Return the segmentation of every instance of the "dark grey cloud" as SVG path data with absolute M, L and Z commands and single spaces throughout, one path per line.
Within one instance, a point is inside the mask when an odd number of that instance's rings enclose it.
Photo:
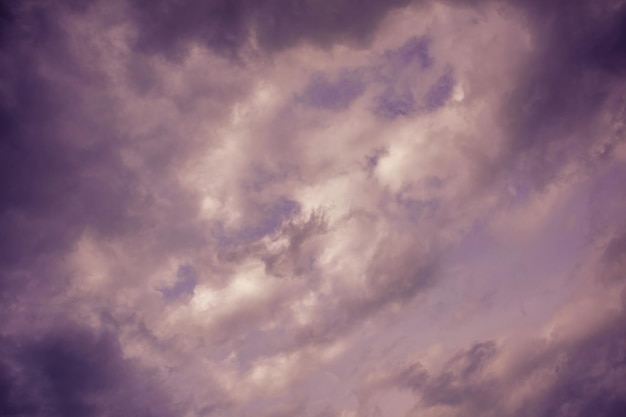
M 539 395 L 535 403 L 524 406 L 516 415 L 521 416 L 531 413 L 540 416 L 600 416 L 613 417 L 626 413 L 626 393 L 623 382 L 626 377 L 626 352 L 624 348 L 626 321 L 623 313 L 595 331 L 579 343 L 571 347 L 563 346 L 559 353 L 564 354 L 565 360 L 553 370 L 557 375 L 557 381 L 547 392 Z
M 481 373 L 484 367 L 495 358 L 498 352 L 494 341 L 476 343 L 468 349 L 455 355 L 445 363 L 442 370 L 434 375 L 425 370 L 420 363 L 415 363 L 395 374 L 391 380 L 396 386 L 406 388 L 419 394 L 421 405 L 426 408 L 438 405 L 444 405 L 454 407 L 462 407 L 471 402 L 474 413 L 478 404 L 482 407 L 486 406 L 489 398 L 488 392 L 491 388 L 489 382 L 485 382 Z
M 603 255 L 603 259 L 605 263 L 602 275 L 602 277 L 606 282 L 613 283 L 624 281 L 626 280 L 626 231 L 612 238 L 606 247 Z
M 16 2 L 5 7 L 8 25 L 4 25 L 0 66 L 0 233 L 5 237 L 0 245 L 0 268 L 4 290 L 26 287 L 31 279 L 38 282 L 38 291 L 44 291 L 51 277 L 58 278 L 56 261 L 64 258 L 82 234 L 88 232 L 101 239 L 114 239 L 143 231 L 155 234 L 154 246 L 166 250 L 182 250 L 207 239 L 196 225 L 198 206 L 196 199 L 169 174 L 198 144 L 190 139 L 181 139 L 176 126 L 134 137 L 125 130 L 117 111 L 119 98 L 110 93 L 111 75 L 94 66 L 74 47 L 76 35 L 63 23 L 65 18 L 86 13 L 89 9 L 87 3 L 75 2 Z M 136 155 L 140 166 L 132 166 L 124 158 L 124 153 Z M 229 98 L 221 94 L 219 99 L 227 103 Z M 52 285 L 62 291 L 57 279 Z
M 88 226 L 102 235 L 113 235 L 131 226 L 134 220 L 126 209 L 137 202 L 133 190 L 136 184 L 132 174 L 122 165 L 116 147 L 119 141 L 106 126 L 108 115 L 88 116 L 81 109 L 82 95 L 76 84 L 57 82 L 43 72 L 43 65 L 50 66 L 81 84 L 98 83 L 98 75 L 89 72 L 74 59 L 67 46 L 68 35 L 60 25 L 56 8 L 45 9 L 36 4 L 31 10 L 21 11 L 16 3 L 11 25 L 5 26 L 0 68 L 2 91 L 0 98 L 0 232 L 4 237 L 0 250 L 0 266 L 4 279 L 9 279 L 10 272 L 28 267 L 59 255 L 68 249 L 79 234 Z M 103 97 L 103 106 L 108 104 Z
M 603 132 L 598 132 L 594 123 L 599 116 L 618 111 L 617 105 L 626 62 L 626 50 L 622 41 L 625 31 L 626 6 L 620 1 L 597 1 L 577 0 L 569 2 L 555 1 L 519 1 L 515 3 L 529 25 L 535 51 L 527 66 L 522 72 L 503 114 L 504 120 L 508 120 L 507 130 L 512 134 L 510 157 L 526 165 L 538 185 L 546 184 L 569 158 L 583 155 Z
M 139 29 L 138 49 L 152 53 L 161 53 L 173 57 L 184 55 L 190 42 L 196 42 L 226 56 L 237 58 L 249 45 L 253 32 L 264 51 L 272 52 L 296 45 L 301 42 L 309 42 L 321 46 L 328 46 L 339 41 L 362 45 L 369 40 L 381 20 L 389 11 L 409 4 L 411 0 L 395 0 L 383 2 L 372 0 L 363 1 L 339 0 L 331 2 L 275 0 L 261 2 L 250 0 L 219 0 L 201 1 L 193 0 L 184 2 L 168 0 L 149 1 L 135 0 L 130 3 Z
M 530 416 L 594 416 L 613 417 L 621 415 L 626 411 L 626 394 L 623 383 L 626 373 L 625 327 L 626 318 L 623 307 L 621 312 L 582 338 L 574 341 L 564 340 L 550 342 L 540 341 L 526 351 L 516 370 L 505 377 L 497 377 L 488 372 L 488 366 L 502 355 L 502 350 L 492 341 L 480 342 L 454 356 L 436 373 L 430 373 L 418 362 L 395 373 L 388 382 L 394 386 L 409 389 L 415 393 L 419 404 L 415 409 L 426 408 L 441 405 L 452 407 L 459 413 L 480 416 L 508 415 L 517 417 Z M 531 390 L 526 400 L 512 410 L 507 411 L 506 400 L 514 396 L 520 387 L 530 383 Z M 539 374 L 543 375 L 542 380 L 552 380 L 542 389 L 532 389 L 531 378 L 538 378 Z
M 77 39 L 66 19 L 91 13 L 87 2 L 2 2 L 4 10 L 0 47 L 0 233 L 3 237 L 0 247 L 0 316 L 3 350 L 1 415 L 25 416 L 170 415 L 169 405 L 154 384 L 142 381 L 142 370 L 123 357 L 116 341 L 118 326 L 109 334 L 100 335 L 81 328 L 58 328 L 52 323 L 70 318 L 88 321 L 71 309 L 81 302 L 70 288 L 85 281 L 91 271 L 75 272 L 66 265 L 80 238 L 87 234 L 106 243 L 141 233 L 150 234 L 157 253 L 175 252 L 196 244 L 203 237 L 197 226 L 197 201 L 168 176 L 181 155 L 190 151 L 194 142 L 180 142 L 177 136 L 165 133 L 136 141 L 129 137 L 116 114 L 118 104 L 110 89 L 112 75 L 95 66 L 75 48 Z M 120 313 L 112 311 L 115 298 L 104 295 L 93 302 L 91 312 L 100 317 L 123 320 Z M 128 287 L 136 286 L 147 276 L 118 268 L 114 277 Z M 184 276 L 167 293 L 171 298 L 193 289 L 190 276 Z M 131 167 L 124 158 L 125 150 L 138 154 L 145 172 Z M 142 320 L 133 316 L 127 322 Z M 121 328 L 135 323 L 120 323 Z
M 0 363 L 0 412 L 3 416 L 82 417 L 109 415 L 131 416 L 136 415 L 167 416 L 176 415 L 176 411 L 165 395 L 147 376 L 142 370 L 123 357 L 115 338 L 112 334 L 99 334 L 87 329 L 70 325 L 65 325 L 48 333 L 25 338 L 3 337 L 0 341 L 2 356 Z

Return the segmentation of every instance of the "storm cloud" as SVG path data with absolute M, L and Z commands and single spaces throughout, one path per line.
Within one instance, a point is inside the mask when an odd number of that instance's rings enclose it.
M 624 122 L 626 115 L 626 4 L 620 0 L 420 1 L 188 0 L 34 1 L 0 4 L 0 290 L 0 414 L 11 416 L 288 416 L 621 416 L 626 408 L 623 384 L 625 367 L 626 153 Z

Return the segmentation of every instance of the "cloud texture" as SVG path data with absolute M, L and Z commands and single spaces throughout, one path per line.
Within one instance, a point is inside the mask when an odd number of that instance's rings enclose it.
M 626 3 L 620 0 L 420 1 L 337 0 L 29 1 L 0 3 L 0 282 L 0 414 L 8 416 L 238 416 L 385 417 L 408 416 L 623 416 L 626 412 L 626 142 Z

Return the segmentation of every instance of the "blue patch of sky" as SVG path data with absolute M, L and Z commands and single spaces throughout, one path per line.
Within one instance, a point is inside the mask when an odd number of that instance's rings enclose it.
M 451 69 L 449 68 L 445 70 L 445 71 L 431 87 L 424 98 L 424 105 L 428 111 L 433 111 L 443 106 L 452 94 L 455 85 L 455 81 Z
M 343 110 L 348 108 L 352 102 L 360 96 L 365 90 L 365 84 L 362 75 L 357 71 L 341 73 L 336 80 L 330 80 L 327 75 L 318 73 L 314 75 L 305 90 L 300 97 L 301 102 L 313 107 L 329 110 Z
M 429 49 L 430 47 L 430 39 L 426 37 L 412 37 L 397 49 L 385 51 L 385 56 L 390 63 L 402 67 L 406 67 L 414 62 L 418 62 L 423 70 L 432 66 L 433 62 Z
M 383 87 L 383 92 L 373 98 L 373 113 L 380 117 L 390 119 L 409 116 L 420 111 L 433 111 L 443 106 L 452 94 L 455 82 L 451 67 L 447 68 L 421 99 L 415 97 L 411 85 L 412 81 L 407 80 L 407 72 L 431 70 L 434 65 L 434 60 L 430 53 L 431 39 L 426 36 L 413 36 L 396 49 L 385 50 L 379 62 L 371 66 L 343 70 L 333 75 L 318 73 L 313 76 L 304 91 L 296 97 L 298 101 L 312 107 L 338 111 L 347 109 L 353 102 L 365 92 L 368 83 Z
M 392 119 L 413 114 L 421 108 L 421 104 L 416 101 L 410 83 L 406 79 L 407 71 L 421 71 L 429 69 L 433 66 L 434 61 L 430 54 L 430 48 L 431 40 L 427 37 L 412 37 L 397 49 L 387 50 L 384 54 L 384 61 L 376 70 L 375 82 L 386 86 L 383 93 L 374 98 L 374 107 L 373 112 L 380 117 Z
M 196 273 L 192 266 L 188 265 L 181 265 L 178 269 L 176 282 L 170 287 L 159 290 L 167 301 L 173 301 L 184 295 L 189 295 L 193 294 L 197 281 Z
M 379 116 L 392 119 L 401 116 L 406 116 L 412 113 L 416 110 L 416 102 L 412 93 L 408 88 L 398 92 L 391 88 L 390 88 L 382 92 L 384 93 L 375 98 L 375 107 L 374 112 Z

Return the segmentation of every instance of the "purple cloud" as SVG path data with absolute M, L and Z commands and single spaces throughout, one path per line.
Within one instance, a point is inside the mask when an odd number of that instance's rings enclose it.
M 93 416 L 111 412 L 127 415 L 146 413 L 161 416 L 173 415 L 174 407 L 150 380 L 142 376 L 132 363 L 123 358 L 114 336 L 107 334 L 98 335 L 82 328 L 67 328 L 55 329 L 49 334 L 34 340 L 18 340 L 4 337 L 1 343 L 3 359 L 0 369 L 0 409 L 4 415 Z
M 620 416 L 624 414 L 625 242 L 626 179 L 624 5 L 618 0 L 518 1 L 505 5 L 492 1 L 220 1 L 5 1 L 0 7 L 0 279 L 0 414 L 10 416 L 184 415 L 189 416 L 445 416 Z

